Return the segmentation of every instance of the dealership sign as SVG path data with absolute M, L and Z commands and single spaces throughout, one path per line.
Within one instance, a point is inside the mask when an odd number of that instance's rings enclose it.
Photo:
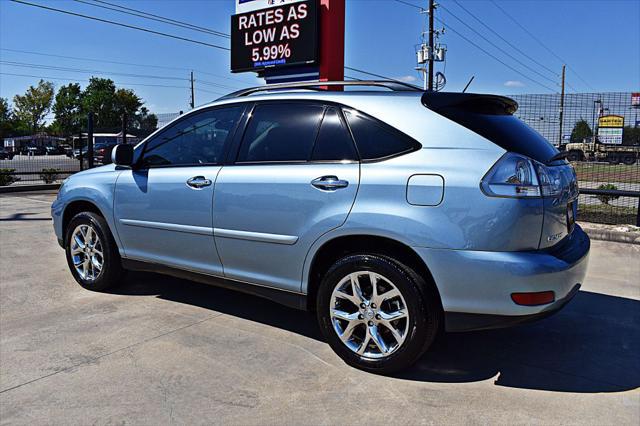
M 607 115 L 599 118 L 598 123 L 598 139 L 601 143 L 608 144 L 614 144 L 618 145 L 622 144 L 623 138 L 624 117 L 616 115 Z
M 231 16 L 231 72 L 259 71 L 269 68 L 308 65 L 314 65 L 318 63 L 318 15 L 317 0 L 309 0 L 296 2 L 283 2 L 273 1 L 268 4 L 282 4 L 238 14 Z M 240 2 L 240 6 L 252 1 Z

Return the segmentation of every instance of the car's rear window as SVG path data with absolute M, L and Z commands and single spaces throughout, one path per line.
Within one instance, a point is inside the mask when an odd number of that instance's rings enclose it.
M 517 108 L 517 103 L 507 98 L 497 96 L 469 94 L 447 93 L 428 93 L 423 96 L 422 102 L 425 106 L 467 128 L 479 134 L 507 151 L 518 153 L 544 163 L 558 153 L 557 149 L 542 136 L 519 119 L 512 115 Z

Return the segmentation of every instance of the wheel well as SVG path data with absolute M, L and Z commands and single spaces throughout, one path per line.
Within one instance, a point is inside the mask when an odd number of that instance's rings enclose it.
M 337 237 L 327 242 L 316 252 L 310 269 L 307 292 L 307 310 L 315 311 L 317 292 L 324 273 L 338 260 L 346 255 L 358 253 L 365 253 L 382 255 L 393 258 L 410 267 L 427 282 L 428 287 L 427 291 L 432 291 L 442 309 L 440 297 L 438 290 L 432 275 L 427 266 L 414 250 L 408 246 L 395 240 L 385 237 L 361 235 Z
M 104 216 L 96 205 L 88 201 L 78 200 L 70 203 L 65 209 L 63 213 L 62 226 L 63 236 L 66 231 L 68 225 L 72 218 L 77 214 L 81 212 L 92 212 L 101 216 L 104 217 Z

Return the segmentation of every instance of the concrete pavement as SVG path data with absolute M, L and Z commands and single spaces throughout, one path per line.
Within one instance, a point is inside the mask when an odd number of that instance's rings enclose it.
M 594 241 L 588 276 L 580 294 L 560 313 L 540 322 L 518 328 L 443 336 L 415 367 L 395 377 L 379 377 L 346 366 L 322 340 L 312 316 L 258 298 L 159 275 L 130 273 L 123 284 L 109 294 L 88 292 L 76 284 L 67 269 L 64 254 L 55 241 L 49 216 L 51 194 L 0 194 L 0 424 L 332 424 L 578 424 L 640 424 L 640 246 Z

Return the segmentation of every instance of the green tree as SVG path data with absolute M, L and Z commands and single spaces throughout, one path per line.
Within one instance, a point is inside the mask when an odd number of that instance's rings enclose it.
M 143 103 L 139 97 L 135 93 L 135 92 L 129 89 L 124 89 L 120 88 L 115 93 L 115 111 L 120 120 L 119 122 L 121 125 L 123 113 L 127 115 L 127 127 L 132 128 L 136 120 L 136 114 Z
M 53 111 L 55 115 L 55 120 L 52 127 L 58 133 L 64 136 L 68 136 L 81 130 L 81 126 L 83 122 L 82 107 L 82 92 L 79 83 L 71 83 L 61 87 L 55 97 L 55 102 L 53 106 Z
M 133 124 L 133 128 L 140 130 L 141 134 L 145 136 L 151 133 L 157 129 L 158 123 L 158 117 L 154 114 L 150 114 L 147 108 L 143 106 L 140 108 L 140 112 L 135 116 L 135 120 Z
M 12 131 L 11 109 L 6 98 L 0 98 L 0 140 L 11 135 Z
M 623 145 L 636 145 L 640 144 L 640 127 L 636 127 L 626 126 L 623 130 Z
M 571 143 L 575 143 L 582 142 L 585 138 L 589 138 L 593 136 L 593 133 L 587 121 L 582 119 L 575 124 L 573 129 L 571 135 L 570 139 Z
M 27 126 L 32 133 L 36 133 L 43 126 L 45 117 L 50 110 L 54 93 L 53 83 L 41 80 L 36 87 L 30 86 L 24 95 L 15 95 L 13 101 L 14 107 L 14 111 L 16 118 Z
M 116 88 L 114 82 L 108 79 L 92 77 L 89 83 L 82 94 L 82 114 L 85 115 L 89 112 L 94 112 L 94 130 L 108 130 L 112 131 L 118 128 L 119 119 L 116 110 Z

